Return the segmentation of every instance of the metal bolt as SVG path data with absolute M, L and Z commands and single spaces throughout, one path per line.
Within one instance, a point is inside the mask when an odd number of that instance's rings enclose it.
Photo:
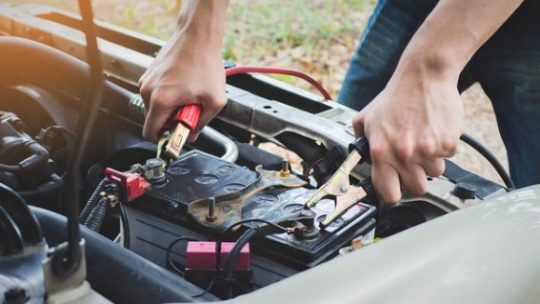
M 210 197 L 208 203 L 208 214 L 206 217 L 206 221 L 209 222 L 213 222 L 217 219 L 216 210 L 216 201 L 214 197 Z
M 106 196 L 108 202 L 111 208 L 115 208 L 119 201 L 117 196 L 112 194 L 110 194 Z
M 144 174 L 145 177 L 148 181 L 153 182 L 161 182 L 165 180 L 165 163 L 164 161 L 160 159 L 153 158 L 147 160 L 144 167 L 143 166 Z
M 283 159 L 281 163 L 281 169 L 279 173 L 280 176 L 286 178 L 284 177 L 288 177 L 290 175 L 289 166 L 289 162 L 285 159 Z

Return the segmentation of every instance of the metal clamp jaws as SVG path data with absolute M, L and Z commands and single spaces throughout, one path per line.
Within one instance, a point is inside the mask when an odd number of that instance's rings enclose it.
M 303 206 L 307 209 L 314 207 L 321 199 L 328 197 L 333 197 L 337 198 L 348 193 L 351 187 L 350 182 L 350 175 L 355 166 L 362 162 L 369 161 L 369 145 L 366 139 L 362 137 L 357 139 L 349 145 L 350 154 L 330 179 L 311 196 Z M 353 200 L 349 199 L 347 202 L 339 204 L 333 212 L 327 215 L 325 220 L 321 223 L 321 227 L 325 227 L 361 200 L 373 194 L 370 179 L 367 179 L 360 184 L 362 188 Z
M 158 143 L 157 152 L 157 158 L 164 160 L 168 164 L 170 160 L 174 160 L 178 158 L 183 147 L 186 142 L 189 135 L 195 128 L 198 123 L 201 113 L 201 106 L 198 104 L 190 104 L 179 108 L 166 122 L 159 132 L 161 138 Z
M 370 200 L 375 198 L 375 193 L 372 184 L 371 179 L 369 177 L 360 182 L 359 187 L 354 187 L 354 192 L 351 188 L 350 195 L 337 197 L 336 200 L 336 207 L 331 213 L 327 214 L 323 221 L 320 222 L 319 227 L 323 229 L 330 225 L 332 222 L 340 217 L 348 210 L 354 206 L 358 203 L 363 200 Z

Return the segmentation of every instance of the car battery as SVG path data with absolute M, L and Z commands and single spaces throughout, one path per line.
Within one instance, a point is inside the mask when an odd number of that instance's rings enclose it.
M 126 205 L 126 209 L 130 228 L 130 249 L 163 266 L 167 266 L 164 256 L 168 245 L 178 237 L 188 237 L 204 240 L 213 240 L 221 238 L 220 233 L 195 221 L 188 211 L 189 204 L 195 201 L 242 191 L 257 180 L 257 173 L 248 169 L 196 150 L 184 154 L 169 167 L 166 173 L 166 182 L 152 186 L 143 196 Z M 370 205 L 359 203 L 328 227 L 309 238 L 299 238 L 293 234 L 281 233 L 256 239 L 251 243 L 254 282 L 263 286 L 320 263 L 335 255 L 339 249 L 356 237 L 366 234 L 374 228 L 376 209 Z M 262 190 L 246 198 L 241 210 L 241 219 L 263 218 L 269 221 L 300 210 L 305 207 L 300 203 L 314 193 L 315 189 L 306 187 L 287 188 L 271 187 Z M 315 223 L 316 227 L 334 207 L 334 200 L 325 199 L 310 210 L 316 214 Z M 173 250 L 174 260 L 181 263 L 185 258 L 185 248 L 177 246 Z M 239 232 L 257 223 L 246 223 Z M 267 273 L 261 276 L 261 271 Z

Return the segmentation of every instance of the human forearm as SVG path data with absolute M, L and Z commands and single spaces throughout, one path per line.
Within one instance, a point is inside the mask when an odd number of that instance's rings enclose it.
M 455 154 L 463 126 L 463 108 L 457 88 L 457 84 L 460 73 L 473 55 L 481 46 L 504 22 L 520 4 L 522 0 L 441 0 L 412 38 L 401 57 L 395 71 L 383 91 L 355 117 L 353 124 L 356 134 L 365 136 L 369 139 L 372 164 L 372 180 L 380 199 L 387 202 L 397 202 L 401 196 L 401 184 L 413 195 L 421 195 L 427 191 L 427 176 L 438 176 L 444 172 L 444 159 Z
M 416 73 L 420 73 L 432 78 L 442 78 L 456 81 L 461 71 L 473 55 L 481 46 L 508 18 L 524 0 L 441 0 L 412 38 L 401 58 L 396 71 L 396 75 L 413 70 Z
M 194 103 L 202 104 L 202 112 L 199 122 L 192 135 L 197 134 L 221 109 L 226 104 L 225 87 L 225 79 L 221 54 L 226 10 L 229 1 L 223 0 L 184 0 L 183 7 L 178 17 L 177 27 L 171 38 L 161 50 L 151 65 L 139 81 L 140 91 L 147 106 L 146 120 L 143 130 L 143 136 L 150 140 L 157 141 L 158 132 L 172 112 L 179 106 Z
M 226 13 L 229 1 L 227 0 L 213 0 L 209 1 L 205 0 L 184 0 L 182 8 L 177 20 L 177 27 L 175 32 L 175 36 L 182 35 L 187 35 L 196 42 L 206 43 L 208 47 L 221 49 Z

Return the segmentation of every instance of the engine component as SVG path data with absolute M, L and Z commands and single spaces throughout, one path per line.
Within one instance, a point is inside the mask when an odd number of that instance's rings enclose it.
M 48 151 L 41 145 L 25 132 L 25 125 L 14 113 L 4 112 L 0 112 L 0 181 L 8 185 L 18 191 L 28 191 L 43 188 L 50 188 L 58 185 L 59 179 L 53 171 L 53 162 L 49 157 Z
M 42 262 L 46 257 L 48 247 L 42 236 L 40 226 L 23 198 L 10 188 L 0 183 L 0 303 L 26 303 L 27 301 L 42 302 L 45 296 L 44 278 L 42 268 Z
M 483 199 L 505 191 L 500 186 L 448 165 L 444 177 L 428 180 L 429 193 L 424 197 L 406 197 L 402 204 L 385 210 L 375 219 L 375 208 L 359 203 L 340 216 L 333 217 L 332 210 L 343 210 L 349 205 L 325 198 L 309 211 L 301 205 L 315 194 L 314 181 L 320 186 L 337 170 L 345 157 L 346 145 L 354 138 L 350 122 L 355 112 L 336 103 L 325 103 L 291 87 L 259 75 L 241 74 L 228 79 L 228 105 L 212 124 L 219 131 L 203 132 L 196 146 L 188 147 L 223 156 L 224 162 L 198 151 L 185 155 L 167 171 L 155 159 L 147 161 L 147 150 L 155 151 L 155 145 L 146 143 L 151 149 L 138 149 L 145 144 L 141 141 L 142 105 L 135 105 L 136 115 L 128 102 L 136 88 L 136 80 L 151 61 L 150 56 L 141 55 L 141 48 L 152 47 L 146 54 L 154 53 L 160 47 L 152 41 L 100 26 L 100 37 L 108 42 L 100 44 L 108 81 L 104 83 L 104 97 L 95 128 L 87 128 L 92 134 L 81 168 L 93 163 L 96 174 L 87 176 L 92 188 L 105 167 L 110 166 L 119 171 L 132 170 L 137 173 L 129 177 L 113 174 L 126 195 L 118 200 L 117 206 L 125 205 L 128 215 L 120 215 L 122 226 L 118 225 L 116 212 L 104 220 L 101 232 L 111 238 L 119 235 L 134 243 L 131 252 L 84 228 L 82 232 L 87 241 L 88 273 L 91 284 L 116 302 L 150 302 L 211 301 L 215 298 L 162 268 L 147 261 L 142 256 L 164 267 L 178 267 L 188 280 L 193 273 L 205 271 L 184 258 L 189 251 L 180 246 L 171 247 L 178 238 L 213 240 L 237 240 L 230 256 L 245 243 L 250 243 L 252 279 L 241 284 L 256 289 L 328 260 L 352 240 L 351 250 L 368 244 L 373 240 L 375 222 L 379 236 L 388 236 L 441 215 L 480 203 Z M 27 58 L 22 64 L 11 64 L 12 60 L 3 60 L 1 64 L 9 73 L 0 76 L 1 83 L 35 96 L 50 95 L 50 101 L 39 103 L 52 120 L 28 119 L 18 108 L 8 106 L 5 110 L 18 112 L 31 127 L 30 139 L 44 128 L 36 139 L 63 172 L 65 167 L 60 161 L 66 153 L 60 140 L 63 130 L 47 127 L 52 123 L 72 128 L 87 111 L 80 111 L 82 95 L 88 83 L 87 66 L 60 52 L 55 52 L 43 45 L 48 44 L 85 59 L 83 40 L 72 31 L 81 25 L 80 18 L 65 17 L 63 13 L 49 12 L 27 6 L 18 13 L 10 8 L 0 11 L 2 34 L 27 35 L 33 39 L 39 34 L 41 44 L 9 39 L 0 42 L 1 53 Z M 298 180 L 286 164 L 281 167 L 281 158 L 256 148 L 259 140 L 281 144 L 299 155 L 304 165 L 304 175 Z M 57 214 L 35 210 L 43 221 L 49 244 L 54 245 L 64 240 L 65 221 L 57 221 Z M 381 283 L 400 263 L 391 265 L 379 253 L 385 252 L 375 248 L 371 259 L 357 259 L 354 263 L 382 260 L 373 272 L 366 271 L 359 279 L 371 280 L 381 273 Z M 19 252 L 25 246 L 24 237 L 11 228 L 12 238 L 0 234 L 0 241 L 10 242 L 3 252 Z M 89 223 L 96 229 L 103 218 L 104 196 L 96 190 L 99 207 L 88 209 L 98 221 Z M 30 293 L 24 288 L 11 288 L 6 294 L 5 301 L 23 301 Z M 284 227 L 272 235 L 256 232 L 267 228 L 254 219 L 278 223 Z M 221 264 L 224 285 L 228 284 L 234 259 L 226 258 Z M 117 167 L 105 160 L 113 154 L 127 149 L 132 153 L 118 153 L 126 167 Z M 369 176 L 365 166 L 355 166 L 351 183 Z M 324 277 L 333 269 L 322 266 L 318 276 L 311 281 L 325 285 Z M 239 291 L 229 284 L 221 290 L 226 297 Z M 291 296 L 301 298 L 307 295 L 297 292 L 304 282 L 292 288 Z M 1 224 L 17 220 L 2 213 Z M 458 240 L 471 229 L 463 229 L 455 235 Z M 205 289 L 215 273 L 198 286 Z M 438 265 L 445 265 L 452 260 L 445 256 Z M 316 268 L 298 279 L 318 273 Z M 318 229 L 321 222 L 330 224 L 322 230 Z M 17 98 L 8 97 L 11 103 L 18 103 Z M 91 193 L 93 189 L 84 188 L 82 193 Z M 57 72 L 50 75 L 51 66 Z M 31 83 L 16 83 L 22 79 Z M 134 155 L 137 148 L 141 157 Z M 131 167 L 136 162 L 144 165 Z M 341 264 L 338 272 L 345 271 Z M 351 277 L 359 276 L 356 270 Z

